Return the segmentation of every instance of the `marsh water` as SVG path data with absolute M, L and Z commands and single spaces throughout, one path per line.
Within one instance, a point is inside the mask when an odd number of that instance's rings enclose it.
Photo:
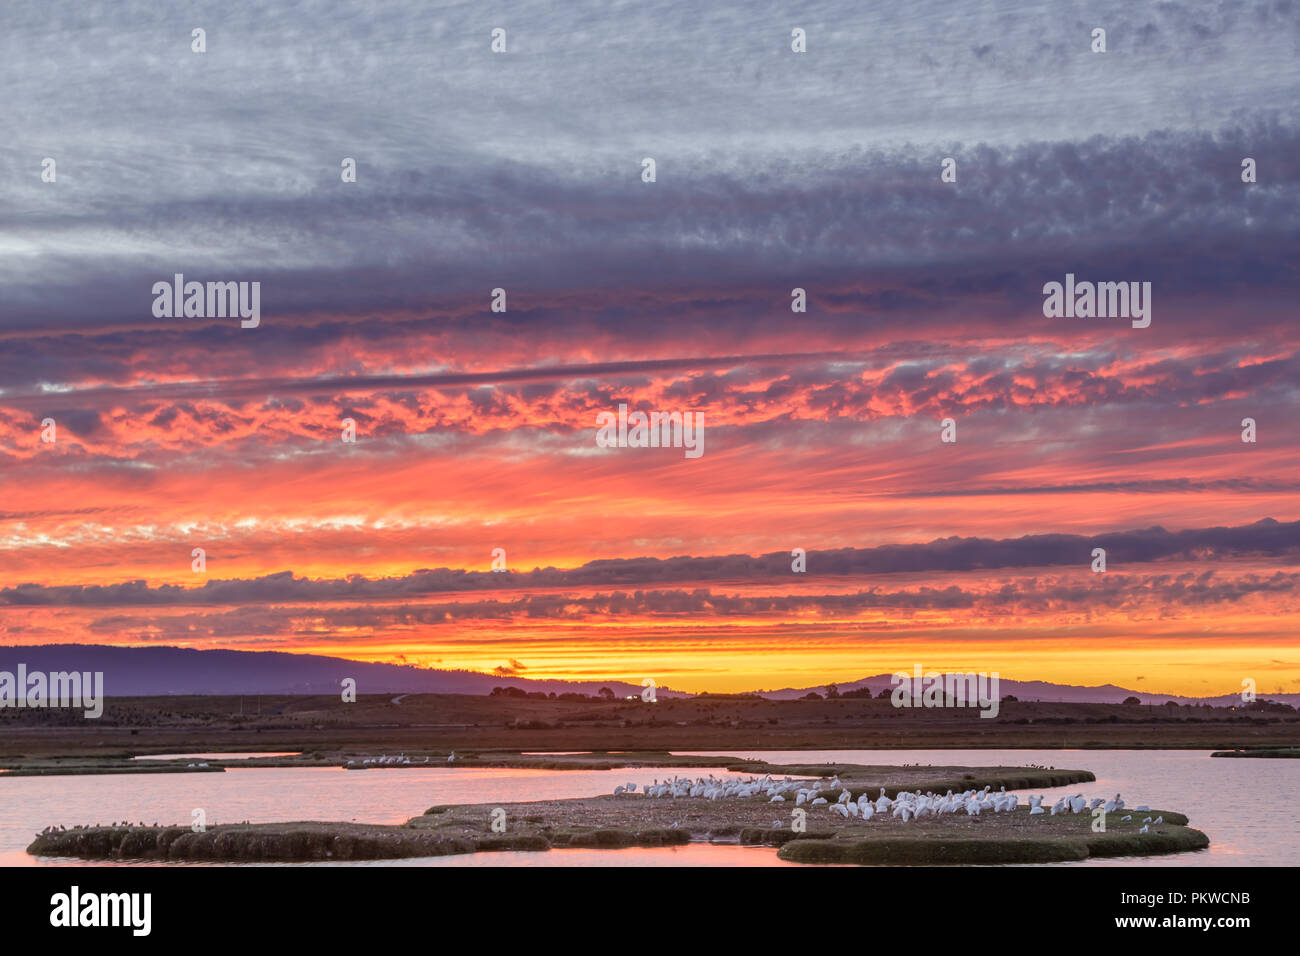
M 222 773 L 0 777 L 0 865 L 79 865 L 79 860 L 31 857 L 24 851 L 36 832 L 49 825 L 104 824 L 120 821 L 189 825 L 194 808 L 203 808 L 207 824 L 312 820 L 399 824 L 435 804 L 482 803 L 583 797 L 609 793 L 621 783 L 645 784 L 674 775 L 744 776 L 718 770 L 650 768 L 586 771 L 430 767 L 355 771 L 332 768 L 233 768 Z M 849 750 L 843 751 L 729 751 L 721 755 L 800 764 L 823 762 L 900 765 L 1035 766 L 1092 770 L 1097 782 L 1041 791 L 1051 802 L 1061 795 L 1083 791 L 1088 797 L 1122 795 L 1129 809 L 1141 804 L 1182 812 L 1212 840 L 1209 850 L 1170 856 L 1121 858 L 1052 865 L 1131 866 L 1299 865 L 1300 853 L 1300 760 L 1211 758 L 1208 751 L 1127 750 Z M 693 844 L 685 847 L 497 853 L 392 861 L 284 865 L 409 866 L 555 865 L 662 866 L 705 865 L 758 866 L 783 865 L 772 848 Z

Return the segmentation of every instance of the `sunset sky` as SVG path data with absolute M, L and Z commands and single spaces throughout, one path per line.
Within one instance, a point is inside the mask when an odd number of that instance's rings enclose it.
M 0 644 L 98 643 L 296 651 L 542 678 L 653 680 L 678 690 L 752 690 L 850 680 L 913 666 L 1201 696 L 1234 693 L 1251 677 L 1263 692 L 1300 692 L 1300 16 L 1294 3 L 687 3 L 392 3 L 255 5 L 240 0 L 167 11 L 155 5 L 5 4 L 0 20 L 0 544 Z M 179 272 L 188 280 L 261 282 L 261 326 L 246 330 L 236 318 L 154 318 L 152 285 Z M 1066 277 L 1152 283 L 1151 327 L 1120 318 L 1044 318 L 1042 288 Z M 705 451 L 596 447 L 596 416 L 619 407 L 703 414 Z M 807 53 L 791 52 L 793 27 L 807 30 Z M 206 29 L 207 53 L 191 52 L 192 28 Z M 490 311 L 492 289 L 506 289 L 508 312 Z M 943 158 L 956 159 L 957 182 L 939 181 Z M 807 289 L 807 313 L 791 312 L 794 287 Z M 1091 52 L 1093 28 L 1107 29 L 1107 52 Z M 494 27 L 507 30 L 507 52 L 490 51 Z M 956 443 L 939 441 L 943 418 L 956 421 Z M 356 158 L 357 182 L 341 181 L 343 158 Z M 791 571 L 793 548 L 807 551 L 807 573 Z M 1095 547 L 1107 549 L 1106 573 L 1090 570 Z M 494 548 L 506 550 L 507 573 L 490 571 Z M 1242 183 L 1244 157 L 1256 160 L 1258 182 Z M 192 548 L 206 550 L 206 574 L 191 570 Z M 43 158 L 56 159 L 57 181 L 41 181 Z M 1242 442 L 1242 419 L 1256 420 L 1257 442 Z

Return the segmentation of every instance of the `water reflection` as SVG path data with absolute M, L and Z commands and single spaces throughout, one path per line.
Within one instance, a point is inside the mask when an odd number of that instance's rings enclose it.
M 32 865 L 35 861 L 24 852 L 36 833 L 48 825 L 106 824 L 119 821 L 189 825 L 193 808 L 203 808 L 208 825 L 233 822 L 346 821 L 399 824 L 436 804 L 487 803 L 584 797 L 611 793 L 616 785 L 632 782 L 641 787 L 657 779 L 708 774 L 727 779 L 751 776 L 714 769 L 652 768 L 560 771 L 537 769 L 425 767 L 351 771 L 335 767 L 296 767 L 288 768 L 232 768 L 220 773 L 0 777 L 0 865 Z
M 0 777 L 0 865 L 75 865 L 77 861 L 31 858 L 23 850 L 38 830 L 49 824 L 108 823 L 121 820 L 188 824 L 193 808 L 204 808 L 208 822 L 324 820 L 400 823 L 435 804 L 503 802 L 589 796 L 608 793 L 619 783 L 645 784 L 674 775 L 749 776 L 708 769 L 659 768 L 582 771 L 431 767 L 357 771 L 334 768 L 235 768 L 222 773 L 121 776 Z M 1098 781 L 1044 791 L 1050 803 L 1059 796 L 1082 791 L 1090 797 L 1122 792 L 1129 808 L 1141 804 L 1184 812 L 1212 841 L 1209 851 L 1147 858 L 1124 858 L 1055 865 L 1125 866 L 1300 865 L 1300 833 L 1293 795 L 1300 791 L 1300 760 L 1210 759 L 1208 751 L 1001 750 L 861 751 L 729 751 L 726 755 L 783 763 L 819 763 L 1046 766 L 1092 770 Z M 692 865 L 782 865 L 771 848 L 693 845 L 680 847 L 505 853 L 341 865 L 430 866 L 537 865 L 675 866 Z
M 980 750 L 741 751 L 727 754 L 770 762 L 890 764 L 1045 766 L 1093 771 L 1097 782 L 1031 792 L 1047 794 L 1046 805 L 1061 796 L 1082 792 L 1091 797 L 1122 793 L 1128 808 L 1141 804 L 1186 813 L 1191 826 L 1208 834 L 1212 844 L 1207 851 L 1154 857 L 1098 859 L 1060 865 L 1093 866 L 1225 866 L 1244 865 L 1292 866 L 1300 864 L 1300 815 L 1293 796 L 1300 791 L 1300 759 L 1210 758 L 1210 751 L 1153 750 Z

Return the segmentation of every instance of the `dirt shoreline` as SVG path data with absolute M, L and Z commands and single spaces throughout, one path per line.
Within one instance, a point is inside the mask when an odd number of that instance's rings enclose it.
M 1219 758 L 1259 758 L 1292 759 L 1300 758 L 1300 748 L 1257 748 L 1244 750 L 1220 751 L 1212 753 L 1210 757 Z

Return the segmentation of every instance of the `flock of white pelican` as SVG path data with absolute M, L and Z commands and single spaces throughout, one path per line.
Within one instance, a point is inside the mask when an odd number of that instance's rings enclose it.
M 967 816 L 978 816 L 984 812 L 1014 812 L 1020 804 L 1020 796 L 1003 788 L 993 793 L 991 786 L 954 793 L 950 789 L 944 794 L 901 791 L 890 799 L 882 786 L 874 799 L 864 792 L 855 797 L 837 776 L 828 781 L 795 780 L 789 777 L 778 780 L 769 776 L 744 779 L 722 779 L 711 776 L 692 779 L 677 777 L 643 787 L 644 795 L 651 798 L 749 799 L 765 795 L 770 803 L 785 803 L 792 799 L 795 807 L 825 808 L 845 819 L 869 820 L 873 817 L 888 815 L 903 822 L 964 812 Z M 1124 810 L 1125 804 L 1119 792 L 1111 799 L 1099 797 L 1090 800 L 1081 793 L 1061 798 L 1047 811 L 1043 807 L 1044 796 L 1029 796 L 1029 815 L 1070 813 L 1078 814 L 1103 808 L 1107 814 Z M 613 789 L 614 797 L 637 793 L 637 784 L 629 782 Z M 1148 826 L 1163 823 L 1162 816 L 1154 820 L 1147 816 L 1139 832 L 1148 832 Z M 1138 812 L 1150 810 L 1144 805 L 1136 808 Z M 1133 819 L 1130 814 L 1123 817 L 1123 822 Z
M 407 766 L 412 765 L 412 759 L 404 754 L 397 755 L 381 755 L 377 757 L 370 757 L 361 759 L 360 766 L 374 765 L 397 766 Z M 358 766 L 357 760 L 348 758 L 347 766 Z M 425 764 L 430 763 L 430 757 L 426 756 L 416 763 Z M 452 752 L 447 758 L 447 762 L 454 762 L 456 753 Z

